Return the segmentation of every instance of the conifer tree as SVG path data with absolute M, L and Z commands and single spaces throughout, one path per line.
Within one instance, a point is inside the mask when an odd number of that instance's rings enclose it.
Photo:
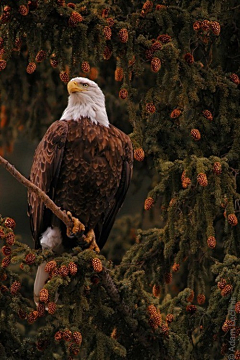
M 240 158 L 240 114 L 239 107 L 240 45 L 240 6 L 238 0 L 167 0 L 163 1 L 113 0 L 84 1 L 46 0 L 2 0 L 0 23 L 0 71 L 1 95 L 0 102 L 1 154 L 7 157 L 20 133 L 29 138 L 40 139 L 51 122 L 59 118 L 67 100 L 66 84 L 72 76 L 86 76 L 99 84 L 106 96 L 107 109 L 111 122 L 130 134 L 133 143 L 135 162 L 133 184 L 139 190 L 148 176 L 152 178 L 148 195 L 137 216 L 130 214 L 117 220 L 105 250 L 100 255 L 79 246 L 59 256 L 48 250 L 34 250 L 16 236 L 15 223 L 10 214 L 2 214 L 0 221 L 1 260 L 0 277 L 0 358 L 4 360 L 33 359 L 132 360 L 203 359 L 240 360 L 240 277 L 239 180 Z M 33 280 L 37 266 L 44 261 L 48 262 L 44 271 L 49 272 L 49 280 L 41 291 L 39 306 L 35 307 L 32 297 Z M 151 226 L 143 227 L 143 221 L 148 216 L 153 218 Z M 60 298 L 56 303 L 56 292 Z

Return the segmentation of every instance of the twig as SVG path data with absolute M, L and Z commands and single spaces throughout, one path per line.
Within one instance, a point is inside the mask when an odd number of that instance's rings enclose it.
M 0 164 L 12 175 L 21 183 L 31 191 L 35 193 L 38 197 L 45 205 L 48 208 L 65 224 L 67 228 L 71 228 L 74 224 L 65 211 L 63 211 L 48 197 L 44 191 L 43 191 L 37 186 L 30 181 L 25 177 L 12 165 L 5 159 L 1 156 L 0 157 Z

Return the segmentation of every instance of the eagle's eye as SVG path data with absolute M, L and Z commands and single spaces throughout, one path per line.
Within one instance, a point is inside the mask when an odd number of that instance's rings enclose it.
M 83 88 L 84 87 L 87 87 L 90 86 L 86 83 L 82 83 Z

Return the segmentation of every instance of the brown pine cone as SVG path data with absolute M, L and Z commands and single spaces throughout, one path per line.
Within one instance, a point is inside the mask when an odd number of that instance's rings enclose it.
M 209 236 L 207 240 L 207 244 L 210 249 L 214 249 L 216 246 L 216 238 L 213 236 Z
M 197 309 L 195 305 L 187 305 L 186 310 L 188 313 L 193 314 L 197 311 Z
M 38 313 L 37 311 L 33 311 L 27 315 L 27 320 L 29 324 L 33 324 L 37 319 L 38 317 Z
M 119 98 L 123 99 L 123 100 L 127 99 L 128 95 L 128 93 L 127 89 L 123 88 L 119 91 Z
M 69 3 L 66 5 L 72 9 L 75 9 L 76 8 L 76 4 L 72 3 Z
M 16 295 L 19 291 L 21 287 L 21 283 L 18 281 L 14 281 L 11 286 L 10 289 L 10 291 L 12 295 Z
M 156 109 L 155 105 L 152 103 L 147 103 L 146 106 L 146 112 L 148 113 L 152 113 L 150 114 L 155 113 Z
M 134 159 L 137 161 L 143 161 L 145 156 L 144 150 L 141 148 L 136 148 L 138 149 L 134 149 Z
M 85 62 L 82 62 L 81 66 L 81 70 L 85 73 L 89 73 L 91 68 L 89 63 L 87 61 L 83 61 Z
M 82 337 L 81 333 L 76 331 L 76 332 L 73 333 L 73 338 L 76 344 L 81 345 L 82 341 Z
M 143 4 L 143 6 L 141 12 L 141 16 L 143 16 L 143 17 L 147 15 L 148 13 L 152 11 L 153 7 L 153 2 L 148 0 Z
M 151 70 L 154 72 L 158 72 L 161 68 L 161 60 L 157 57 L 153 57 L 151 61 Z
M 233 289 L 232 285 L 228 284 L 222 289 L 221 294 L 221 296 L 225 297 L 229 295 L 229 293 L 230 295 Z
M 191 135 L 194 140 L 197 141 L 201 139 L 201 135 L 198 129 L 192 129 L 191 131 Z
M 190 65 L 194 63 L 194 58 L 192 54 L 191 53 L 187 53 L 184 55 L 184 59 L 187 63 L 188 64 Z
M 195 21 L 193 24 L 193 30 L 196 31 L 200 30 L 201 26 L 201 22 L 199 21 Z
M 199 294 L 197 297 L 197 301 L 199 305 L 201 305 L 205 303 L 206 298 L 204 294 Z
M 44 288 L 40 290 L 39 296 L 39 300 L 42 302 L 47 303 L 49 299 L 49 293 L 47 289 Z
M 237 85 L 239 85 L 240 81 L 240 80 L 237 74 L 233 73 L 232 73 L 230 77 L 230 80 Z
M 238 315 L 240 312 L 240 301 L 238 301 L 239 302 L 236 302 L 235 307 L 235 311 Z
M 79 23 L 83 21 L 83 18 L 81 14 L 75 11 L 73 11 L 68 21 L 68 23 L 70 27 L 74 27 L 78 25 Z
M 53 315 L 55 313 L 56 309 L 56 303 L 54 302 L 49 302 L 48 305 L 48 313 Z
M 172 266 L 172 270 L 173 272 L 177 272 L 179 270 L 180 266 L 180 264 L 176 263 L 175 262 Z
M 181 110 L 176 108 L 176 109 L 173 110 L 170 115 L 171 118 L 174 119 L 178 118 L 181 114 Z
M 201 23 L 201 29 L 204 31 L 209 31 L 210 29 L 210 21 L 208 20 L 203 20 Z
M 191 179 L 187 177 L 185 177 L 182 181 L 182 186 L 185 190 L 191 183 Z
M 62 335 L 62 331 L 58 331 L 56 332 L 54 337 L 56 341 L 60 341 L 61 340 L 63 336 Z
M 12 232 L 8 232 L 5 237 L 5 238 L 7 245 L 11 246 L 14 245 L 15 241 L 15 234 Z
M 229 214 L 228 217 L 228 223 L 233 226 L 236 226 L 238 224 L 238 220 L 235 214 Z
M 218 36 L 220 35 L 221 27 L 219 23 L 220 22 L 215 21 L 211 21 L 210 24 L 210 28 L 214 35 Z
M 69 273 L 69 270 L 67 266 L 65 265 L 61 265 L 59 269 L 59 272 L 60 276 L 65 277 L 67 277 Z
M 109 26 L 112 27 L 113 27 L 114 23 L 115 23 L 113 18 L 107 18 L 106 20 Z
M 162 47 L 163 47 L 161 42 L 157 40 L 154 40 L 149 50 L 151 50 L 154 54 L 154 52 L 162 49 Z
M 161 332 L 166 336 L 170 335 L 169 334 L 169 328 L 167 323 L 165 323 L 161 325 L 160 328 Z
M 58 66 L 58 62 L 55 54 L 52 54 L 50 59 L 50 63 L 53 68 L 56 68 Z
M 14 229 L 16 225 L 16 223 L 14 219 L 7 217 L 4 222 L 4 224 L 7 228 Z
M 2 248 L 2 252 L 4 256 L 8 256 L 11 255 L 11 248 L 8 246 L 3 246 Z
M 197 181 L 199 184 L 199 185 L 204 187 L 208 185 L 208 181 L 207 177 L 205 173 L 199 173 L 197 176 Z
M 18 9 L 19 13 L 23 16 L 24 16 L 28 15 L 29 11 L 29 7 L 25 5 L 20 5 Z
M 223 278 L 221 278 L 219 282 L 218 281 L 217 285 L 220 290 L 224 289 L 224 288 L 227 284 L 226 280 Z
M 153 296 L 159 298 L 161 293 L 161 289 L 160 285 L 154 284 L 152 290 L 152 292 Z
M 11 256 L 10 255 L 5 257 L 2 259 L 1 267 L 4 268 L 8 267 L 11 262 Z
M 213 173 L 217 174 L 215 175 L 220 175 L 222 172 L 222 167 L 220 162 L 215 162 L 213 165 Z
M 45 304 L 39 303 L 37 307 L 38 315 L 38 317 L 43 317 L 45 314 Z
M 225 332 L 227 332 L 234 326 L 233 321 L 229 320 L 225 320 L 224 325 L 223 323 L 222 330 Z
M 110 59 L 112 55 L 112 51 L 110 47 L 106 46 L 103 53 L 103 57 L 105 60 L 109 60 Z
M 103 28 L 103 32 L 106 40 L 111 40 L 112 35 L 112 31 L 110 26 L 106 26 Z
M 124 75 L 123 68 L 119 67 L 117 67 L 115 71 L 115 81 L 122 81 Z
M 78 270 L 78 267 L 77 266 L 74 262 L 70 262 L 68 265 L 68 268 L 70 275 L 74 276 L 74 274 L 75 276 Z
M 57 264 L 55 260 L 53 260 L 49 261 L 46 265 L 44 269 L 45 271 L 45 272 L 49 273 L 54 270 L 57 266 Z
M 72 340 L 72 333 L 69 329 L 65 329 L 67 330 L 62 331 L 62 338 L 66 341 L 68 342 Z
M 47 53 L 46 55 L 46 51 L 42 50 L 40 50 L 37 54 L 35 58 L 36 63 L 37 62 L 41 62 L 46 59 Z
M 201 113 L 203 113 L 203 115 L 207 120 L 212 121 L 213 120 L 213 116 L 211 112 L 209 110 L 205 110 Z
M 28 265 L 30 265 L 34 264 L 34 263 L 36 259 L 36 258 L 35 254 L 31 253 L 30 253 L 26 255 L 25 260 Z
M 163 35 L 159 35 L 157 38 L 157 41 L 158 39 L 161 43 L 166 44 L 170 42 L 171 40 L 172 42 L 172 39 L 170 35 L 166 34 L 161 34 Z
M 129 35 L 128 34 L 128 30 L 126 28 L 122 28 L 122 30 L 121 28 L 118 34 L 119 38 L 122 43 L 126 43 L 128 40 Z
M 145 201 L 144 204 L 144 208 L 145 210 L 149 210 L 151 207 L 152 209 L 152 207 L 154 203 L 154 199 L 152 197 L 148 197 Z
M 193 290 L 191 290 L 191 292 L 187 299 L 185 299 L 189 302 L 192 302 L 194 298 L 195 295 Z
M 36 69 L 36 64 L 33 62 L 32 62 L 28 64 L 26 70 L 26 71 L 28 74 L 32 74 Z
M 69 76 L 67 72 L 65 71 L 61 71 L 59 75 L 60 78 L 62 82 L 67 83 L 69 82 Z
M 169 323 L 171 323 L 174 319 L 174 318 L 173 314 L 167 314 L 166 318 L 166 322 Z
M 100 259 L 96 258 L 92 259 L 92 266 L 95 272 L 99 273 L 100 272 L 103 270 L 102 263 Z

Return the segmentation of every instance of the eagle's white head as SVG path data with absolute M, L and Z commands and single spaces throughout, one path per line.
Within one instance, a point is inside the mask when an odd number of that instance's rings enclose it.
M 60 120 L 77 120 L 81 118 L 85 117 L 89 118 L 92 122 L 96 124 L 100 124 L 104 126 L 109 127 L 109 122 L 108 117 L 106 112 L 105 101 L 105 97 L 102 91 L 99 87 L 95 82 L 83 77 L 77 77 L 72 79 L 71 79 L 67 85 L 69 95 L 67 108 L 64 111 Z

